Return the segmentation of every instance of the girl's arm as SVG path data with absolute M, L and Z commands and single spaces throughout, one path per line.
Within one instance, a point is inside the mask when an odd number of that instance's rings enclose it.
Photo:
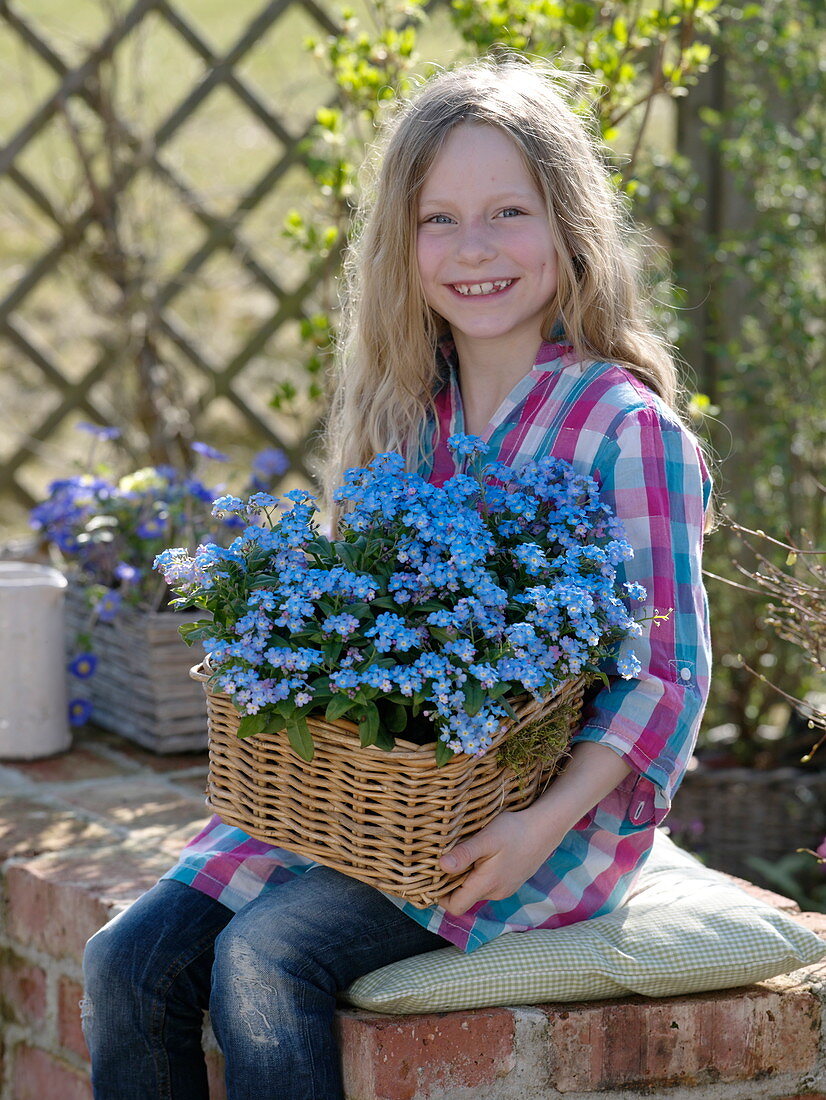
M 616 658 L 607 659 L 601 667 L 610 680 L 583 709 L 583 726 L 574 734 L 571 763 L 529 810 L 502 814 L 458 849 L 459 864 L 446 870 L 474 869 L 465 884 L 444 900 L 445 908 L 458 915 L 480 900 L 497 900 L 514 894 L 541 866 L 575 824 L 621 786 L 604 818 L 614 817 L 617 834 L 652 828 L 663 819 L 692 750 L 707 693 L 710 651 L 701 561 L 704 502 L 708 487 L 695 441 L 677 424 L 649 406 L 629 411 L 611 432 L 607 431 L 601 402 L 589 406 L 591 419 L 557 438 L 558 455 L 597 477 L 603 498 L 623 524 L 636 554 L 618 568 L 618 580 L 640 583 L 649 595 L 642 609 L 643 633 L 623 643 L 617 656 L 631 648 L 641 663 L 640 673 L 630 681 L 619 676 Z M 591 441 L 602 438 L 595 457 L 590 451 Z M 654 618 L 654 613 L 671 611 L 666 622 Z
M 441 857 L 443 870 L 459 873 L 475 863 L 474 869 L 462 885 L 440 901 L 452 915 L 461 915 L 478 901 L 503 899 L 512 895 L 534 874 L 578 821 L 612 791 L 632 770 L 622 757 L 610 748 L 593 742 L 583 742 L 574 746 L 568 764 L 543 794 L 526 810 L 502 812 L 488 825 Z

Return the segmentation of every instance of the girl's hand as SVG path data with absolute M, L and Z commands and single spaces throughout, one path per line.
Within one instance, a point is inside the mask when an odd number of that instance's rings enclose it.
M 488 825 L 441 857 L 442 870 L 458 873 L 473 865 L 474 869 L 463 884 L 441 900 L 442 906 L 453 915 L 461 915 L 481 900 L 498 900 L 511 896 L 539 869 L 579 820 L 629 775 L 631 768 L 624 758 L 607 746 L 592 741 L 575 744 L 565 768 L 531 806 L 521 811 L 503 811 Z
M 564 828 L 554 840 L 550 838 L 546 827 L 540 830 L 531 827 L 533 822 L 524 811 L 503 811 L 490 823 L 467 840 L 462 842 L 441 857 L 440 862 L 443 870 L 458 873 L 474 864 L 474 869 L 462 885 L 440 900 L 440 904 L 453 915 L 462 915 L 478 901 L 504 899 L 514 893 L 537 871 L 564 836 Z

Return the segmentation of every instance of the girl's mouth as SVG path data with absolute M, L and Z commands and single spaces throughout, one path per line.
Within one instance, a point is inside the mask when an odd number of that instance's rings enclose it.
M 515 279 L 504 279 L 477 283 L 459 283 L 449 284 L 450 288 L 463 297 L 475 296 L 491 295 L 499 293 L 508 288 L 514 283 Z

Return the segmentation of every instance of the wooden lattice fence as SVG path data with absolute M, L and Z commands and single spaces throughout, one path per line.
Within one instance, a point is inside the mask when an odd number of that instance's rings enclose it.
M 302 47 L 304 34 L 338 34 L 334 0 L 259 0 L 93 0 L 106 19 L 67 50 L 64 37 L 47 32 L 41 3 L 36 16 L 22 0 L 0 0 L 0 123 L 7 138 L 0 157 L 0 529 L 18 526 L 48 480 L 79 456 L 73 425 L 82 419 L 126 428 L 122 448 L 135 459 L 185 464 L 193 437 L 232 445 L 241 468 L 253 450 L 266 444 L 283 448 L 299 480 L 309 478 L 305 445 L 317 428 L 318 402 L 298 401 L 287 415 L 269 404 L 277 385 L 301 371 L 300 321 L 328 311 L 336 295 L 330 276 L 338 264 L 337 252 L 319 258 L 291 247 L 281 233 L 288 209 L 319 195 L 311 170 L 311 131 L 318 106 L 335 102 L 338 90 Z M 701 140 L 698 107 L 726 108 L 720 63 L 681 106 L 676 148 L 689 154 L 705 193 L 703 231 L 712 237 L 741 218 L 741 199 L 724 186 L 718 151 Z M 717 361 L 708 348 L 712 322 L 707 270 L 695 247 L 691 220 L 678 271 L 694 312 L 685 351 L 697 369 L 701 391 L 715 394 Z M 135 64 L 136 41 L 145 59 L 170 49 L 174 60 L 147 66 L 154 110 L 136 111 L 146 93 L 139 78 L 129 85 L 123 73 Z M 31 93 L 19 86 L 26 66 L 8 55 L 11 41 L 45 77 Z M 219 48 L 203 28 L 207 8 L 221 27 L 236 26 Z M 450 31 L 428 47 L 451 54 Z M 75 5 L 70 5 L 62 29 L 76 27 Z M 257 147 L 256 158 L 245 159 L 245 141 Z M 50 186 L 50 173 L 66 177 L 61 187 Z M 441 0 L 429 0 L 425 12 L 441 6 Z M 270 81 L 260 81 L 262 57 Z M 223 116 L 234 118 L 230 136 Z M 716 306 L 720 316 L 739 313 Z
M 78 418 L 106 424 L 125 400 L 146 434 L 136 446 L 157 460 L 175 459 L 163 450 L 172 434 L 156 423 L 159 412 L 186 424 L 182 437 L 202 434 L 217 398 L 234 411 L 234 437 L 285 448 L 299 474 L 303 471 L 301 436 L 267 407 L 266 378 L 275 379 L 278 338 L 303 317 L 336 257 L 307 262 L 286 280 L 268 255 L 262 258 L 261 229 L 245 231 L 252 216 L 292 173 L 292 191 L 299 190 L 312 111 L 299 123 L 261 94 L 243 70 L 248 53 L 266 40 L 273 64 L 302 50 L 300 40 L 285 41 L 275 24 L 298 9 L 313 29 L 335 33 L 335 21 L 312 0 L 264 1 L 226 52 L 218 53 L 182 9 L 168 0 L 134 0 L 79 61 L 67 60 L 20 3 L 0 2 L 5 29 L 56 81 L 51 91 L 34 104 L 0 153 L 0 183 L 44 226 L 34 238 L 47 241 L 17 263 L 0 302 L 0 404 L 5 406 L 0 454 L 0 496 L 28 508 L 33 502 L 34 468 Z M 262 170 L 220 203 L 194 185 L 173 149 L 174 139 L 219 87 L 230 93 L 248 114 L 260 144 L 262 132 L 275 148 Z M 199 72 L 178 102 L 169 103 L 150 134 L 134 128 L 107 86 L 122 51 L 152 18 L 145 35 L 172 32 L 197 60 Z M 190 232 L 180 235 L 174 264 L 150 266 L 144 245 L 128 241 L 123 201 L 137 179 L 149 179 L 181 212 L 169 214 L 169 226 L 186 211 Z M 220 256 L 229 262 L 239 284 L 229 292 L 255 304 L 216 350 L 213 326 L 197 331 L 183 319 L 177 303 Z M 58 204 L 26 157 L 58 122 L 86 173 L 83 200 Z M 56 271 L 64 279 L 67 269 L 81 279 L 75 294 L 82 333 L 61 331 L 59 302 L 52 299 Z M 226 155 L 216 148 L 216 179 L 227 167 Z M 93 279 L 96 302 L 90 310 L 88 277 Z M 14 404 L 22 383 L 25 408 Z M 279 238 L 279 224 L 269 223 L 272 237 Z M 85 353 L 78 355 L 77 334 Z M 90 134 L 98 140 L 90 152 Z

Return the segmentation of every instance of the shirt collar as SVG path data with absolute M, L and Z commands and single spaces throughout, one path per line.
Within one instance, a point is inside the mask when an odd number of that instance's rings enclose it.
M 545 371 L 556 369 L 561 365 L 560 360 L 574 350 L 571 344 L 565 342 L 561 330 L 555 330 L 553 337 L 559 336 L 561 341 L 542 341 L 537 353 L 532 371 Z M 450 336 L 446 336 L 438 341 L 436 348 L 437 389 L 454 380 L 458 372 L 458 360 L 455 344 Z

